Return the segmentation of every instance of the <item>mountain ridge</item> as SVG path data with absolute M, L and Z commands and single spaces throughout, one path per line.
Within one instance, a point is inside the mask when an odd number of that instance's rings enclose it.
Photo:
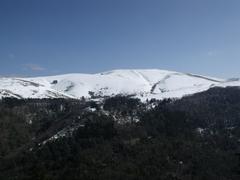
M 78 99 L 83 97 L 88 98 L 100 98 L 108 96 L 123 95 L 131 95 L 144 101 L 148 99 L 180 98 L 184 96 L 207 90 L 212 87 L 218 86 L 222 87 L 233 86 L 240 86 L 240 81 L 236 78 L 232 81 L 216 78 L 189 73 L 185 73 L 156 69 L 116 69 L 114 70 L 92 74 L 76 73 L 57 75 L 53 76 L 31 77 L 26 78 L 18 77 L 0 77 L 0 98 L 6 97 L 25 98 L 74 98 Z

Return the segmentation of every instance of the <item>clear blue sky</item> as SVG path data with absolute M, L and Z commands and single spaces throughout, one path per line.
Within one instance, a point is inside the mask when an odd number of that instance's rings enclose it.
M 47 75 L 76 72 L 93 73 L 112 69 L 127 68 L 158 68 L 223 77 L 240 76 L 240 0 L 235 0 L 0 0 L 0 75 Z

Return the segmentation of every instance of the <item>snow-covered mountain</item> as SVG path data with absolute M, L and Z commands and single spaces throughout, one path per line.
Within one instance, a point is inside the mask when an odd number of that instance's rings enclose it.
M 93 97 L 114 96 L 119 94 L 128 95 L 132 95 L 143 100 L 154 98 L 158 99 L 169 98 L 179 98 L 183 96 L 207 90 L 212 87 L 219 86 L 223 87 L 230 86 L 240 86 L 240 81 L 237 79 L 226 80 L 191 74 L 155 69 L 148 69 L 146 70 L 116 70 L 95 74 L 68 74 L 55 76 L 51 76 L 31 78 L 0 78 L 0 97 L 33 98 L 79 98 L 84 97 L 89 98 Z

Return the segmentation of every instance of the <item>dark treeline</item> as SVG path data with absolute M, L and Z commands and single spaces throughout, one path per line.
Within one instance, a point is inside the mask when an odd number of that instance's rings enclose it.
M 142 103 L 137 99 L 120 96 L 109 98 L 99 102 L 80 100 L 53 99 L 31 100 L 3 99 L 0 103 L 0 179 L 35 179 L 44 180 L 73 179 L 94 180 L 98 179 L 135 180 L 155 179 L 170 180 L 240 180 L 240 88 L 213 88 L 208 91 L 185 97 L 179 100 L 165 100 L 161 101 L 153 100 Z M 50 138 L 57 134 L 57 138 Z

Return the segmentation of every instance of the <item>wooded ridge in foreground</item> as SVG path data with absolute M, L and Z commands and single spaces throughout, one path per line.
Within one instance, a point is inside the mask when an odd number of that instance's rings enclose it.
M 118 96 L 106 99 L 100 102 L 82 100 L 62 99 L 29 99 L 21 100 L 5 98 L 0 101 L 0 179 L 50 179 L 81 179 L 85 180 L 92 179 L 120 179 L 140 180 L 148 179 L 201 180 L 240 179 L 240 89 L 236 87 L 229 88 L 213 88 L 205 92 L 200 93 L 177 100 L 152 100 L 142 104 L 140 100 L 124 96 Z

